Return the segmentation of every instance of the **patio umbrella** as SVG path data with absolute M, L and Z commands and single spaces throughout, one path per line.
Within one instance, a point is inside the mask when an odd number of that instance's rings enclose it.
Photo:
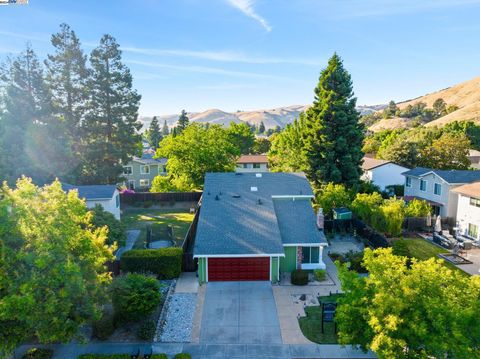
M 441 222 L 441 217 L 439 214 L 436 219 L 435 228 L 434 227 L 435 231 L 435 232 L 440 233 L 442 231 Z

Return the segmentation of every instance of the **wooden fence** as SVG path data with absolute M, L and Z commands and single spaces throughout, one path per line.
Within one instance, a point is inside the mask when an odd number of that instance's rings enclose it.
M 195 272 L 197 269 L 197 261 L 193 257 L 193 251 L 196 233 L 200 211 L 200 207 L 196 213 L 194 218 L 189 228 L 182 244 L 183 254 L 182 266 L 182 270 L 188 272 Z
M 120 194 L 121 202 L 124 205 L 132 205 L 147 202 L 151 202 L 153 205 L 157 203 L 164 202 L 198 202 L 202 196 L 202 192 L 161 192 L 157 193 L 151 192 L 137 192 L 135 193 L 124 193 Z

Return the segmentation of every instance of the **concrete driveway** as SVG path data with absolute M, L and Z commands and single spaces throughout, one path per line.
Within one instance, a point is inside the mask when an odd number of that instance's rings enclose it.
M 270 282 L 211 282 L 207 285 L 200 332 L 200 343 L 231 344 L 281 344 L 282 340 L 275 302 Z

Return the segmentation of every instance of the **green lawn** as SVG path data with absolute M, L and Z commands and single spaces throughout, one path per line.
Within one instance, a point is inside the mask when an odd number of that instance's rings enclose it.
M 393 241 L 392 243 L 394 254 L 407 256 L 415 258 L 419 260 L 425 260 L 430 258 L 434 258 L 441 259 L 437 254 L 445 253 L 449 253 L 448 250 L 431 243 L 421 238 L 407 238 L 403 239 L 398 239 Z M 459 270 L 462 274 L 469 275 L 463 271 L 456 266 L 449 262 L 443 260 L 444 264 L 451 269 Z
M 321 306 L 310 306 L 305 308 L 306 316 L 299 318 L 299 324 L 302 331 L 306 338 L 316 343 L 323 344 L 338 344 L 337 334 L 334 331 L 334 323 L 324 323 L 324 333 L 321 333 Z M 338 297 L 339 297 L 343 294 L 334 294 L 324 297 L 319 297 L 319 302 L 329 303 L 336 302 Z
M 122 222 L 126 225 L 127 229 L 140 229 L 141 231 L 139 238 L 133 248 L 143 248 L 146 237 L 146 225 L 151 223 L 153 236 L 153 240 L 158 239 L 164 239 L 169 238 L 168 226 L 173 226 L 173 238 L 177 246 L 181 245 L 191 223 L 193 221 L 194 215 L 185 210 L 169 210 L 147 209 L 138 209 L 134 208 L 125 210 L 122 216 Z

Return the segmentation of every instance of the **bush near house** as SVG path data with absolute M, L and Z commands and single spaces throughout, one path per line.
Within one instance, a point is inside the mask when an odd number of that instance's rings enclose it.
M 112 302 L 116 320 L 125 322 L 143 319 L 154 312 L 157 307 L 161 302 L 160 285 L 156 279 L 143 275 L 130 273 L 124 276 L 119 277 L 113 282 L 111 291 L 112 297 Z
M 313 271 L 314 276 L 317 281 L 324 281 L 326 278 L 326 273 L 327 273 L 325 269 L 317 269 Z
M 53 350 L 44 348 L 30 348 L 22 357 L 22 359 L 49 359 L 53 358 Z
M 124 253 L 121 258 L 121 266 L 122 270 L 130 272 L 152 273 L 163 279 L 171 279 L 176 278 L 181 274 L 182 258 L 183 252 L 181 248 L 175 247 L 170 247 L 168 248 L 141 250 L 131 250 Z
M 308 283 L 308 272 L 300 269 L 298 269 L 291 272 L 291 283 L 295 285 L 307 285 Z
M 151 320 L 145 320 L 141 325 L 137 333 L 137 337 L 142 340 L 152 340 L 155 334 L 156 330 L 156 325 L 155 321 Z
M 92 333 L 94 337 L 100 340 L 106 340 L 112 335 L 115 330 L 114 319 L 113 314 L 106 311 L 98 321 L 92 323 L 92 329 L 93 333 Z

